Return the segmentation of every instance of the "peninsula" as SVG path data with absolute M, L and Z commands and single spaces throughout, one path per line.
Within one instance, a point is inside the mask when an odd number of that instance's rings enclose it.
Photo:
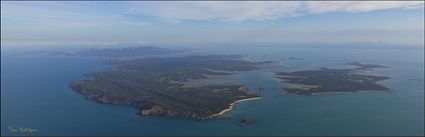
M 140 111 L 139 114 L 144 116 L 185 117 L 200 120 L 211 118 L 222 114 L 232 108 L 235 102 L 242 100 L 258 98 L 259 96 L 249 92 L 249 89 L 242 85 L 232 84 L 222 85 L 206 84 L 199 86 L 187 86 L 194 80 L 204 80 L 209 78 L 209 76 L 224 76 L 243 71 L 259 69 L 259 66 L 272 62 L 265 61 L 261 62 L 254 62 L 242 60 L 241 56 L 233 55 L 209 55 L 207 56 L 191 56 L 177 57 L 155 58 L 151 57 L 124 61 L 125 60 L 119 60 L 104 62 L 111 65 L 112 69 L 108 71 L 88 74 L 89 79 L 70 83 L 69 86 L 75 90 L 87 96 L 88 99 L 107 104 L 119 104 L 132 106 Z

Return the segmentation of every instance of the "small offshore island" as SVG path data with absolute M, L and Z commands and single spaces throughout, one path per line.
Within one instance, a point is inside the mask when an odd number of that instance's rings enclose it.
M 158 58 L 152 57 L 125 61 L 121 60 L 104 62 L 112 66 L 111 70 L 103 72 L 97 72 L 89 74 L 90 79 L 72 82 L 68 85 L 73 89 L 87 96 L 88 99 L 107 104 L 119 104 L 128 105 L 138 109 L 140 115 L 145 116 L 186 117 L 198 120 L 202 120 L 219 116 L 233 107 L 236 102 L 243 100 L 254 99 L 258 99 L 260 95 L 251 94 L 245 86 L 241 85 L 219 85 L 207 84 L 200 86 L 192 86 L 190 81 L 206 79 L 212 76 L 223 76 L 233 74 L 240 71 L 248 71 L 258 69 L 264 64 L 273 63 L 268 61 L 258 62 L 254 62 L 242 60 L 241 56 L 233 55 L 209 55 L 207 56 L 193 56 Z
M 382 76 L 377 76 L 368 74 L 367 71 L 376 68 L 388 68 L 385 66 L 370 64 L 364 64 L 357 62 L 352 62 L 347 64 L 357 67 L 350 69 L 331 69 L 323 67 L 317 70 L 310 70 L 290 72 L 275 72 L 276 77 L 284 83 L 289 83 L 298 85 L 296 88 L 283 88 L 286 94 L 293 95 L 312 95 L 322 93 L 349 92 L 366 91 L 390 91 L 390 89 L 384 86 L 376 83 L 385 80 L 391 79 L 390 77 Z

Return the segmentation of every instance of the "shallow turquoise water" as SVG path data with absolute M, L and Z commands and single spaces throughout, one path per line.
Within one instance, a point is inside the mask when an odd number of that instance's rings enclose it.
M 14 49 L 2 48 L 1 67 L 1 135 L 8 135 L 424 135 L 424 49 L 413 50 L 385 49 L 304 48 L 260 47 L 247 47 L 227 46 L 218 47 L 201 48 L 204 52 L 198 54 L 239 54 L 246 55 L 249 60 L 273 60 L 278 61 L 282 58 L 291 57 L 303 58 L 302 60 L 284 61 L 279 62 L 281 66 L 237 74 L 232 77 L 253 89 L 263 87 L 265 91 L 253 91 L 262 95 L 263 99 L 238 103 L 235 110 L 225 113 L 234 119 L 218 120 L 196 121 L 188 119 L 173 119 L 157 117 L 139 117 L 136 110 L 127 106 L 99 104 L 85 99 L 85 97 L 70 89 L 67 84 L 72 81 L 83 79 L 85 73 L 109 69 L 95 62 L 99 58 L 46 56 L 42 55 L 13 55 Z M 350 67 L 343 64 L 355 61 L 391 66 L 387 69 L 376 69 L 373 73 L 390 76 L 395 79 L 381 82 L 394 90 L 389 93 L 374 92 L 327 94 L 316 96 L 286 96 L 280 91 L 281 87 L 290 85 L 282 84 L 272 78 L 272 71 L 290 71 L 308 69 L 314 69 L 322 66 L 331 67 Z M 19 127 L 28 127 L 40 130 L 33 133 L 18 133 L 9 131 L 8 126 Z M 254 124 L 249 126 L 239 126 L 238 119 L 247 116 L 253 117 L 258 121 Z

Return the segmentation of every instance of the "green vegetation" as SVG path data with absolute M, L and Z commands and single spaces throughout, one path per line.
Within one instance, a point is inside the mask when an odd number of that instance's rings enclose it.
M 238 71 L 246 71 L 258 69 L 258 65 L 271 62 L 252 62 L 240 60 L 240 56 L 227 56 L 211 55 L 209 56 L 193 56 L 179 57 L 157 58 L 145 58 L 127 61 L 113 61 L 105 62 L 113 66 L 110 71 L 102 72 L 98 72 L 88 75 L 92 79 L 78 81 L 70 83 L 70 87 L 85 95 L 90 99 L 103 103 L 114 104 L 123 104 L 132 106 L 140 110 L 140 115 L 153 115 L 171 117 L 187 117 L 200 120 L 209 118 L 213 115 L 218 113 L 228 108 L 230 104 L 238 100 L 249 98 L 258 97 L 258 95 L 250 94 L 246 88 L 241 85 L 207 85 L 199 87 L 184 87 L 184 82 L 189 82 L 188 79 L 206 79 L 206 75 L 228 75 Z
M 326 92 L 353 92 L 369 90 L 382 91 L 389 91 L 390 89 L 382 85 L 377 84 L 376 82 L 386 80 L 391 78 L 384 76 L 378 76 L 370 75 L 366 74 L 366 70 L 369 70 L 373 68 L 387 68 L 384 66 L 369 64 L 362 64 L 358 62 L 353 62 L 348 65 L 353 65 L 358 67 L 351 69 L 336 69 L 322 68 L 318 70 L 311 70 L 291 72 L 276 72 L 276 78 L 282 79 L 284 83 L 289 83 L 298 84 L 298 88 L 283 88 L 287 94 L 296 94 L 309 95 Z

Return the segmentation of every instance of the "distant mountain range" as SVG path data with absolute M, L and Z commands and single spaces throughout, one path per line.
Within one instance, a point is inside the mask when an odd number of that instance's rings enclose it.
M 182 50 L 165 49 L 163 48 L 152 46 L 139 46 L 137 47 L 131 47 L 115 48 L 111 48 L 93 49 L 89 49 L 70 53 L 70 55 L 89 56 L 98 56 L 117 57 L 123 57 L 138 56 L 157 55 L 169 54 L 171 53 L 182 52 Z
M 23 54 L 44 54 L 56 56 L 58 55 L 63 56 L 93 56 L 114 57 L 135 57 L 139 56 L 160 55 L 170 54 L 174 53 L 183 52 L 186 50 L 181 50 L 156 47 L 157 46 L 132 46 L 128 47 L 106 48 L 98 48 L 82 49 L 78 50 L 58 51 L 39 51 L 27 52 Z

